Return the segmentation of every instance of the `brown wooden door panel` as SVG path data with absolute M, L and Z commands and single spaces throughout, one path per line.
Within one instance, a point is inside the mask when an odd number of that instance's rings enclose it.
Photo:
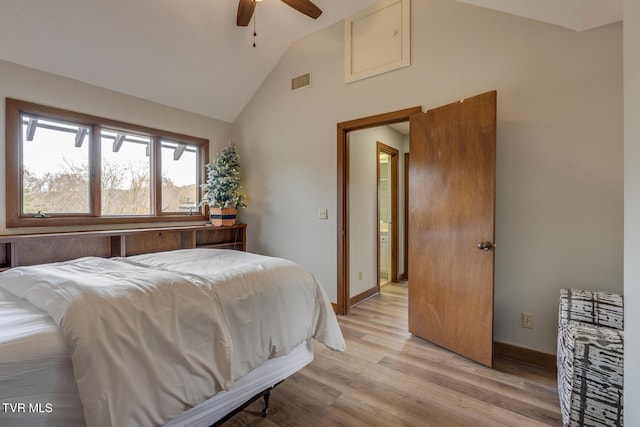
M 409 331 L 414 334 L 491 367 L 493 352 L 493 319 L 494 255 L 493 248 L 486 251 L 478 249 L 477 244 L 484 241 L 492 244 L 494 240 L 495 192 L 496 92 L 494 91 L 412 116 L 410 125 L 411 145 L 411 162 L 409 176 Z

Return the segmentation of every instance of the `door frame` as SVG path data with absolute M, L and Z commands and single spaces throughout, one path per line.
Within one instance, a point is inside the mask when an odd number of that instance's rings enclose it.
M 353 131 L 408 121 L 411 115 L 422 112 L 422 106 L 418 106 L 343 122 L 337 124 L 337 296 L 336 313 L 341 314 L 348 314 L 350 308 L 349 261 L 349 223 L 348 219 L 349 209 L 348 197 L 349 165 L 348 134 Z
M 391 184 L 389 188 L 391 192 L 391 227 L 390 232 L 391 238 L 390 242 L 391 258 L 389 281 L 394 282 L 398 281 L 398 217 L 398 192 L 399 188 L 398 179 L 398 163 L 399 150 L 378 141 L 376 144 L 377 166 L 376 170 L 377 188 L 376 192 L 377 198 L 376 232 L 377 254 L 377 285 L 378 293 L 380 290 L 380 196 L 380 154 L 384 153 L 390 156 L 390 170 Z

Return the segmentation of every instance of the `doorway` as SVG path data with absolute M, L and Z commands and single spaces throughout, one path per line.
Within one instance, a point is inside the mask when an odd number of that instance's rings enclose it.
M 399 150 L 383 143 L 378 141 L 376 145 L 377 173 L 377 215 L 376 228 L 377 234 L 377 280 L 379 287 L 391 282 L 398 282 L 398 276 L 398 183 L 398 160 Z
M 493 242 L 495 223 L 495 152 L 496 130 L 496 92 L 492 91 L 433 109 L 426 112 L 405 110 L 338 124 L 338 299 L 337 310 L 339 314 L 347 314 L 350 308 L 349 291 L 351 284 L 349 280 L 350 219 L 349 134 L 353 131 L 410 119 L 411 149 L 411 168 L 409 172 L 409 195 L 411 202 L 409 213 L 409 275 L 413 283 L 409 288 L 409 332 L 488 366 L 492 366 L 493 346 L 493 289 L 494 267 Z
M 349 134 L 354 131 L 399 123 L 408 121 L 411 115 L 422 112 L 422 108 L 419 106 L 341 123 L 337 125 L 338 138 L 337 157 L 337 175 L 338 186 L 337 191 L 338 195 L 337 206 L 337 242 L 337 305 L 336 310 L 338 314 L 347 314 L 351 306 L 351 279 L 353 275 L 350 266 L 350 239 L 349 232 L 350 228 L 349 183 Z

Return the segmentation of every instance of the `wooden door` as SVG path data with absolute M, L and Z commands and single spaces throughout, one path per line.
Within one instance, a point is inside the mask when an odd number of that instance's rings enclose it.
M 488 366 L 492 366 L 493 350 L 494 253 L 493 248 L 495 219 L 496 95 L 494 91 L 411 116 L 410 122 L 410 141 L 411 162 L 409 176 L 409 330 L 413 334 Z

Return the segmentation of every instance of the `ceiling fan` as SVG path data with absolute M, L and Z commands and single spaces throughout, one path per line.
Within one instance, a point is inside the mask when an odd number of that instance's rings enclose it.
M 286 4 L 300 12 L 316 20 L 322 13 L 322 10 L 317 7 L 311 0 L 281 0 Z M 256 5 L 256 1 L 262 1 L 260 0 L 239 0 L 237 16 L 237 26 L 248 26 L 254 13 Z

